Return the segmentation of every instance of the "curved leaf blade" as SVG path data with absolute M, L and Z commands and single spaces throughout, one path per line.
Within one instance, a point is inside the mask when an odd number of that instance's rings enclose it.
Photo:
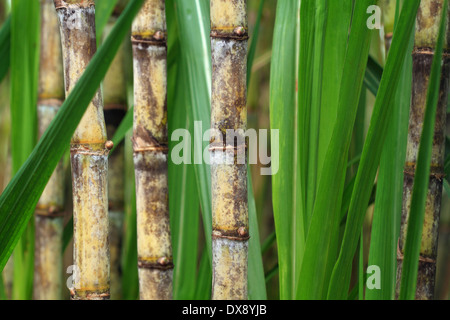
M 403 66 L 414 24 L 420 0 L 411 0 L 401 13 L 391 46 L 387 62 L 380 85 L 370 125 L 358 170 L 349 210 L 347 222 L 338 259 L 333 270 L 328 291 L 328 299 L 347 299 L 351 271 L 351 265 L 360 234 L 375 177 L 379 164 L 384 143 L 392 115 L 392 104 Z

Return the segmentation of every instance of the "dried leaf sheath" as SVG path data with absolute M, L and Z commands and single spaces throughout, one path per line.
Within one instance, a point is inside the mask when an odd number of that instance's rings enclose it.
M 62 241 L 64 198 L 64 176 L 62 160 L 56 168 L 47 185 L 38 203 L 35 213 L 35 251 L 34 300 L 56 300 L 61 299 L 63 282 L 62 273 Z M 58 111 L 64 98 L 64 84 L 60 36 L 57 16 L 52 0 L 41 0 L 41 43 L 38 110 L 39 136 L 43 134 Z
M 413 54 L 413 77 L 411 106 L 405 172 L 403 196 L 402 219 L 398 256 L 397 289 L 397 295 L 400 287 L 401 272 L 409 212 L 413 187 L 415 170 L 422 131 L 429 79 L 438 35 L 441 14 L 444 1 L 440 0 L 423 0 L 419 9 L 416 23 L 415 46 Z M 444 166 L 446 113 L 450 68 L 450 33 L 447 25 L 447 31 L 439 99 L 438 103 L 432 152 L 430 180 L 428 189 L 420 255 L 416 295 L 416 299 L 433 299 L 435 284 L 438 228 L 441 203 L 444 172 Z M 445 8 L 450 12 L 449 8 Z
M 108 187 L 109 217 L 110 225 L 110 248 L 111 270 L 110 277 L 111 285 L 110 293 L 113 300 L 121 299 L 121 282 L 120 265 L 123 223 L 124 217 L 124 145 L 122 141 L 115 149 L 114 152 L 109 156 Z M 124 44 L 122 44 L 106 75 L 103 83 L 104 101 L 104 113 L 108 137 L 113 137 L 120 123 L 125 115 L 127 107 L 126 77 L 125 76 L 125 54 L 128 47 Z M 116 20 L 116 15 L 120 15 L 120 10 L 116 9 L 115 13 L 106 26 L 104 33 L 105 37 L 109 34 Z
M 211 128 L 214 130 L 210 149 L 211 167 L 213 224 L 212 244 L 213 250 L 213 273 L 212 298 L 219 300 L 225 299 L 240 300 L 248 298 L 247 281 L 249 227 L 248 216 L 247 189 L 247 165 L 245 159 L 245 153 L 246 147 L 244 134 L 247 124 L 246 91 L 248 26 L 246 8 L 246 0 L 227 1 L 221 0 L 211 0 L 211 33 L 212 67 Z M 230 129 L 235 130 L 236 140 L 230 137 Z
M 106 140 L 106 132 L 101 95 L 98 90 L 71 139 L 71 160 L 72 170 L 74 229 L 74 260 L 75 270 L 73 280 L 72 299 L 109 299 L 110 264 L 108 234 L 109 227 L 108 212 L 107 187 L 108 150 L 105 146 Z M 76 1 L 55 0 L 60 23 L 64 66 L 66 97 L 70 93 L 96 51 L 95 22 L 95 9 L 93 1 L 80 0 Z M 108 148 L 112 147 L 108 142 Z
M 147 0 L 133 23 L 132 34 L 134 74 L 134 95 L 135 103 L 134 110 L 133 141 L 136 184 L 137 214 L 138 257 L 140 292 L 140 299 L 144 300 L 163 299 L 172 299 L 173 262 L 169 219 L 168 196 L 168 148 L 167 113 L 167 58 L 165 4 L 165 0 Z

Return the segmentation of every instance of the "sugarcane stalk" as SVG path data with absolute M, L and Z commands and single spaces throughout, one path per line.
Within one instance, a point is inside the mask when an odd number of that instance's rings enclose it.
M 111 299 L 117 300 L 122 298 L 120 265 L 122 236 L 124 213 L 124 181 L 125 177 L 124 166 L 124 144 L 122 141 L 109 157 L 108 172 L 108 191 L 109 213 L 110 229 L 109 233 L 110 241 L 110 259 L 111 263 L 110 280 L 111 285 L 110 288 Z M 108 137 L 113 137 L 117 129 L 126 113 L 127 107 L 127 98 L 125 72 L 125 56 L 127 47 L 122 44 L 107 73 L 103 82 L 104 102 L 104 113 Z M 116 9 L 112 17 L 106 26 L 104 32 L 105 36 L 109 34 L 117 18 L 121 11 Z
M 222 0 L 211 0 L 211 34 L 212 68 L 211 123 L 212 134 L 210 148 L 213 222 L 212 230 L 213 270 L 212 299 L 221 300 L 244 300 L 248 298 L 247 280 L 249 231 L 247 193 L 247 175 L 245 131 L 247 124 L 246 92 L 248 31 L 247 8 L 247 0 L 226 1 Z
M 64 200 L 64 176 L 63 163 L 61 159 L 42 194 L 35 211 L 35 266 L 33 296 L 35 300 L 56 300 L 61 299 L 62 291 L 62 243 Z M 39 137 L 43 134 L 58 111 L 64 100 L 64 83 L 62 61 L 61 45 L 57 15 L 52 0 L 41 0 L 41 39 L 38 108 L 38 119 Z
M 397 258 L 398 262 L 397 277 L 397 296 L 399 291 L 404 250 L 414 177 L 423 123 L 430 73 L 439 31 L 440 18 L 444 9 L 450 14 L 450 8 L 443 8 L 444 0 L 422 0 L 416 21 L 415 40 L 415 45 L 413 53 L 413 73 L 412 94 L 404 182 L 401 230 Z M 443 57 L 443 66 L 433 143 L 432 152 L 430 180 L 427 195 L 425 214 L 420 254 L 416 294 L 416 299 L 427 300 L 434 298 L 439 221 L 443 187 L 444 169 L 445 137 L 447 99 L 449 85 L 450 63 L 450 31 L 447 24 L 447 31 Z
M 107 185 L 108 153 L 112 147 L 112 142 L 106 140 L 106 128 L 104 119 L 102 98 L 100 88 L 88 107 L 71 140 L 71 158 L 73 195 L 74 245 L 74 263 L 75 267 L 71 292 L 71 298 L 75 300 L 105 300 L 110 298 L 110 262 L 108 236 L 109 227 L 108 212 Z M 59 19 L 60 25 L 64 67 L 65 85 L 66 96 L 68 96 L 90 61 L 96 50 L 95 15 L 95 6 L 93 0 L 54 0 Z
M 165 0 L 147 0 L 134 20 L 132 28 L 133 63 L 134 69 L 134 109 L 133 142 L 136 188 L 137 214 L 138 258 L 140 300 L 159 300 L 172 299 L 173 261 L 169 218 L 168 195 L 168 139 L 167 116 L 167 60 Z

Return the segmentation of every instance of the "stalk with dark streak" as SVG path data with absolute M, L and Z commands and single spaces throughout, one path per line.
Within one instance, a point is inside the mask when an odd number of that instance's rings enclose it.
M 124 215 L 124 181 L 125 177 L 124 166 L 124 145 L 122 141 L 115 149 L 109 158 L 108 187 L 109 213 L 110 229 L 109 233 L 110 237 L 110 247 L 111 269 L 110 277 L 111 283 L 111 299 L 116 300 L 121 299 L 121 281 L 120 266 L 122 234 Z M 117 129 L 126 113 L 127 107 L 127 99 L 125 69 L 125 55 L 128 48 L 124 42 L 120 48 L 107 73 L 103 82 L 104 102 L 104 113 L 108 137 L 113 137 Z M 104 32 L 105 37 L 109 34 L 117 18 L 121 12 L 121 8 L 116 8 L 111 19 L 106 26 Z
M 422 130 L 430 73 L 439 31 L 440 19 L 442 13 L 444 0 L 422 0 L 418 13 L 416 22 L 415 45 L 413 55 L 413 76 L 411 105 L 404 184 L 401 231 L 399 241 L 397 279 L 397 295 L 400 287 L 400 283 L 405 241 L 406 241 L 407 222 L 409 214 L 415 169 Z M 420 255 L 417 285 L 416 299 L 434 299 L 438 230 L 444 173 L 444 166 L 446 113 L 450 70 L 450 31 L 447 24 L 445 40 L 442 75 L 440 86 L 440 91 L 432 150 L 431 171 L 427 197 Z M 450 13 L 449 7 L 444 9 Z
M 60 161 L 49 181 L 38 203 L 35 213 L 35 250 L 34 299 L 39 300 L 56 300 L 61 299 L 63 282 L 62 275 L 62 244 L 64 197 L 64 187 L 65 183 L 63 165 L 62 161 Z M 57 15 L 52 0 L 41 0 L 41 44 L 39 83 L 38 118 L 39 136 L 43 134 L 61 106 L 64 98 L 64 85 L 61 46 Z
M 246 150 L 245 133 L 247 122 L 246 92 L 248 36 L 247 0 L 226 1 L 222 0 L 211 0 L 211 33 L 212 67 L 211 124 L 212 134 L 210 147 L 212 191 L 213 228 L 212 237 L 213 259 L 212 263 L 213 269 L 212 299 L 221 300 L 243 300 L 248 298 L 247 281 L 249 225 L 248 219 Z
M 112 148 L 112 142 L 106 141 L 106 130 L 103 111 L 103 104 L 100 90 L 98 90 L 86 111 L 71 140 L 71 152 L 74 228 L 74 262 L 75 268 L 71 292 L 72 300 L 100 300 L 109 299 L 110 285 L 110 263 L 108 233 L 109 229 L 107 188 L 108 150 Z M 63 53 L 66 97 L 67 97 L 83 73 L 96 50 L 95 15 L 95 6 L 93 0 L 54 0 L 60 22 Z
M 167 62 L 165 0 L 147 0 L 133 23 L 132 32 L 134 75 L 134 109 L 133 142 L 136 183 L 137 215 L 138 258 L 140 293 L 140 300 L 159 300 L 172 299 L 173 260 L 169 219 L 168 196 L 168 139 L 167 116 Z

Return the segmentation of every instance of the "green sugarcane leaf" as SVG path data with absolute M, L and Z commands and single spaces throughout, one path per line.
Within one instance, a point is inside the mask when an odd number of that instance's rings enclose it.
M 209 260 L 210 253 L 206 252 L 206 246 L 202 253 L 199 267 L 198 272 L 195 296 L 195 300 L 210 300 L 211 298 L 212 283 L 211 279 L 212 279 L 211 263 Z
M 253 185 L 251 177 L 250 165 L 248 168 L 248 196 L 249 224 L 250 232 L 248 261 L 248 295 L 250 300 L 263 300 L 267 299 L 267 292 L 264 280 L 264 270 L 262 257 L 258 222 L 257 217 L 257 212 L 253 189 Z M 250 82 L 252 68 L 257 45 L 258 44 L 260 25 L 265 2 L 265 0 L 261 0 L 258 11 L 255 25 L 253 30 L 253 34 L 247 58 L 247 89 Z
M 324 70 L 324 61 L 325 37 L 327 26 L 328 0 L 322 1 L 311 1 L 315 3 L 314 13 L 315 15 L 315 24 L 312 36 L 314 37 L 313 46 L 311 51 L 312 55 L 312 62 L 310 60 L 312 81 L 311 86 L 311 105 L 299 104 L 299 110 L 304 109 L 308 109 L 309 117 L 309 130 L 308 134 L 309 140 L 307 154 L 307 159 L 301 158 L 300 161 L 307 160 L 306 177 L 306 184 L 304 185 L 306 192 L 305 205 L 306 211 L 305 218 L 305 229 L 308 229 L 309 223 L 313 208 L 319 174 L 319 161 L 318 157 L 319 151 L 319 138 L 320 130 L 321 121 L 326 119 L 321 118 L 322 114 L 322 91 L 328 88 L 323 88 Z M 302 19 L 306 16 L 303 12 L 304 7 L 302 5 L 302 14 L 300 18 Z M 300 36 L 300 43 L 302 40 L 302 36 Z M 328 110 L 327 114 L 332 113 Z M 301 42 L 300 46 L 304 45 Z
M 139 286 L 138 267 L 137 263 L 138 259 L 137 246 L 137 221 L 136 200 L 135 173 L 133 163 L 133 153 L 131 140 L 130 142 L 125 142 L 125 162 L 126 160 L 125 172 L 126 176 L 125 181 L 125 198 L 127 203 L 124 223 L 125 227 L 123 239 L 121 260 L 122 272 L 122 295 L 124 300 L 139 300 Z
M 210 32 L 209 1 L 203 0 L 184 1 L 182 0 L 174 0 L 177 10 L 176 10 L 180 42 L 182 48 L 181 53 L 185 62 L 182 67 L 186 69 L 188 92 L 188 98 L 190 102 L 189 116 L 192 122 L 196 121 L 201 124 L 202 129 L 207 131 L 210 127 L 211 83 L 211 64 L 210 59 L 211 55 L 210 42 Z M 212 226 L 212 206 L 210 167 L 203 161 L 201 164 L 194 164 L 195 173 L 201 207 L 207 251 L 211 262 L 212 258 L 211 254 L 212 250 L 211 242 Z M 208 147 L 209 141 L 191 141 L 202 146 L 199 150 L 194 150 L 193 158 L 203 159 L 203 150 Z M 202 140 L 203 132 L 195 132 Z
M 276 234 L 274 230 L 263 242 L 261 246 L 261 253 L 264 254 L 276 243 Z
M 369 201 L 372 187 L 379 164 L 388 129 L 391 124 L 394 98 L 396 90 L 401 74 L 413 28 L 420 0 L 413 0 L 402 11 L 394 36 L 376 100 L 372 117 L 357 174 L 343 239 L 338 259 L 333 270 L 328 291 L 328 299 L 346 299 L 348 292 L 351 273 L 351 265 Z
M 262 15 L 265 3 L 266 0 L 260 0 L 256 21 L 254 28 L 250 45 L 248 50 L 247 67 L 247 87 L 249 87 L 251 77 L 252 73 L 252 68 L 256 51 L 257 46 L 259 37 L 259 33 Z
M 174 163 L 175 157 L 185 156 L 184 152 L 190 152 L 190 145 L 185 147 L 182 154 L 171 154 L 169 165 L 169 201 L 171 229 L 174 257 L 173 292 L 174 298 L 179 300 L 194 299 L 197 279 L 197 267 L 199 224 L 199 202 L 194 167 L 189 163 Z M 193 130 L 188 115 L 188 109 L 186 105 L 188 90 L 186 73 L 186 68 L 180 68 L 176 76 L 173 68 L 169 73 L 168 102 L 169 132 L 171 137 L 175 130 L 183 129 L 192 137 Z M 169 150 L 174 150 L 174 147 L 187 141 L 174 141 L 170 138 L 169 145 Z M 170 83 L 173 78 L 177 82 Z M 192 160 L 189 155 L 188 160 Z M 183 60 L 178 62 L 182 64 Z
M 365 75 L 364 82 L 366 86 L 373 95 L 376 96 L 377 94 L 381 79 L 383 71 L 383 68 L 370 56 L 369 56 Z
M 442 69 L 442 63 L 443 49 L 446 31 L 445 29 L 447 17 L 448 0 L 444 0 L 438 39 L 431 68 L 423 125 L 419 148 L 410 208 L 404 252 L 404 257 L 401 276 L 400 292 L 399 299 L 404 300 L 414 300 L 416 293 L 417 278 L 425 211 L 430 176 L 432 152 L 437 109 L 440 93 L 440 84 Z
M 369 6 L 374 4 L 375 0 L 360 0 L 355 2 L 353 18 L 344 65 L 340 90 L 338 108 L 338 114 L 343 116 L 337 117 L 319 180 L 313 213 L 306 240 L 306 244 L 301 268 L 297 294 L 297 298 L 304 299 L 322 299 L 326 298 L 331 269 L 335 262 L 337 252 L 339 229 L 339 220 L 349 146 L 356 116 L 369 50 L 370 32 L 366 24 L 367 16 L 366 11 Z
M 16 173 L 31 153 L 37 140 L 37 101 L 39 58 L 39 3 L 35 1 L 17 0 L 12 3 L 11 12 L 11 71 L 10 75 L 11 89 L 10 103 L 11 119 L 11 140 L 12 174 Z M 14 255 L 14 270 L 12 294 L 13 299 L 31 299 L 32 294 L 34 259 L 34 220 L 27 227 L 25 234 L 18 243 Z
M 359 245 L 358 260 L 358 300 L 364 300 L 364 274 L 365 276 L 364 267 L 364 231 L 362 228 L 361 231 L 358 247 Z
M 131 26 L 132 21 L 145 0 L 132 0 L 127 7 L 103 45 L 93 58 L 88 67 L 69 96 L 33 151 L 24 164 L 19 170 L 0 197 L 0 269 L 2 271 L 14 247 L 25 228 L 32 214 L 40 196 L 56 166 L 70 142 L 71 137 L 96 91 L 99 86 L 121 43 Z
M 266 283 L 270 281 L 275 275 L 279 273 L 279 266 L 277 263 L 274 267 L 265 274 L 265 281 Z
M 114 146 L 110 153 L 114 152 L 115 148 L 123 141 L 127 133 L 132 129 L 133 125 L 133 119 L 134 107 L 130 107 L 119 125 L 112 139 Z
M 7 297 L 4 284 L 3 275 L 0 275 L 0 301 L 5 300 L 7 300 Z
M 348 32 L 350 25 L 353 4 L 353 0 L 346 0 L 342 1 L 328 1 L 328 12 L 324 46 L 323 69 L 321 98 L 320 111 L 320 126 L 318 130 L 319 137 L 317 151 L 317 174 L 316 181 L 320 177 L 326 153 L 331 138 L 332 130 L 329 128 L 333 128 L 338 114 L 338 98 L 340 90 L 342 74 L 347 46 Z
M 250 237 L 249 241 L 248 264 L 248 295 L 250 300 L 267 300 L 266 282 L 264 280 L 264 270 L 262 258 L 258 222 L 257 217 L 256 207 L 253 190 L 253 184 L 251 178 L 250 167 L 248 170 L 248 201 Z
M 101 42 L 103 31 L 107 24 L 110 17 L 113 12 L 118 0 L 95 0 L 95 19 L 96 27 L 97 45 Z
M 63 231 L 62 242 L 62 253 L 64 253 L 70 243 L 73 238 L 73 216 L 71 216 L 69 220 L 66 224 Z
M 444 184 L 443 182 L 445 192 L 446 192 L 448 197 L 450 197 L 450 185 L 448 181 L 446 180 L 444 180 Z
M 381 275 L 381 289 L 366 289 L 366 300 L 394 300 L 395 293 L 397 257 L 397 244 L 400 226 L 403 192 L 403 174 L 406 151 L 412 79 L 412 55 L 407 54 L 405 60 L 398 87 L 391 107 L 394 111 L 382 153 L 378 178 L 378 185 L 373 217 L 369 255 L 369 265 L 377 265 L 383 271 Z M 412 52 L 414 40 L 412 36 L 407 52 Z
M 297 54 L 299 58 L 298 65 L 299 72 L 296 76 L 296 81 L 298 88 L 297 125 L 296 131 L 297 137 L 297 143 L 293 142 L 297 147 L 297 157 L 299 165 L 297 169 L 296 196 L 298 201 L 297 208 L 297 214 L 303 221 L 303 226 L 300 231 L 303 243 L 305 240 L 312 212 L 307 212 L 307 198 L 308 192 L 307 185 L 309 180 L 308 175 L 309 157 L 311 133 L 311 121 L 312 87 L 314 75 L 313 73 L 314 59 L 314 41 L 315 19 L 315 1 L 308 0 L 300 3 L 300 17 L 299 26 L 297 30 L 300 42 Z M 301 260 L 297 258 L 296 266 L 301 264 Z M 292 298 L 295 292 L 295 288 L 292 288 Z M 298 270 L 294 270 L 296 273 L 296 278 L 298 278 Z M 316 147 L 316 143 L 312 146 Z
M 194 159 L 193 165 L 202 215 L 205 239 L 205 246 L 200 266 L 201 273 L 198 273 L 196 292 L 196 298 L 209 299 L 210 295 L 212 279 L 212 245 L 211 241 L 212 227 L 212 210 L 211 179 L 209 166 L 202 160 L 200 164 L 196 164 L 195 159 L 203 159 L 203 151 L 210 142 L 202 141 L 203 131 L 210 128 L 211 82 L 211 68 L 210 32 L 209 1 L 201 0 L 188 1 L 174 0 L 176 8 L 176 17 L 178 25 L 179 37 L 183 62 L 181 66 L 179 72 L 184 72 L 186 76 L 188 107 L 188 113 L 190 121 L 189 127 L 194 127 L 194 136 L 191 143 L 203 146 L 193 150 L 192 155 Z M 198 141 L 194 141 L 195 137 L 199 137 Z
M 36 112 L 39 62 L 39 3 L 34 1 L 32 4 L 25 0 L 20 0 L 12 2 L 11 21 L 11 121 L 11 140 L 12 170 L 14 175 L 26 160 L 33 149 L 37 139 L 37 110 Z
M 298 1 L 278 1 L 274 32 L 270 87 L 270 122 L 271 130 L 279 130 L 279 158 L 272 159 L 272 166 L 280 168 L 272 177 L 272 194 L 278 253 L 280 290 L 280 299 L 293 299 L 295 290 L 295 282 L 297 278 L 295 265 L 303 250 L 304 234 L 302 221 L 303 217 L 298 212 L 300 204 L 296 203 L 298 182 L 297 177 L 297 153 L 295 149 L 297 135 L 295 126 L 296 90 L 296 68 L 297 22 L 299 5 Z M 272 140 L 272 151 L 274 146 Z
M 3 24 L 0 30 L 0 62 L 1 60 L 0 67 L 0 83 L 6 75 L 9 69 L 10 65 L 10 52 L 11 24 L 11 16 L 8 16 L 7 20 Z

